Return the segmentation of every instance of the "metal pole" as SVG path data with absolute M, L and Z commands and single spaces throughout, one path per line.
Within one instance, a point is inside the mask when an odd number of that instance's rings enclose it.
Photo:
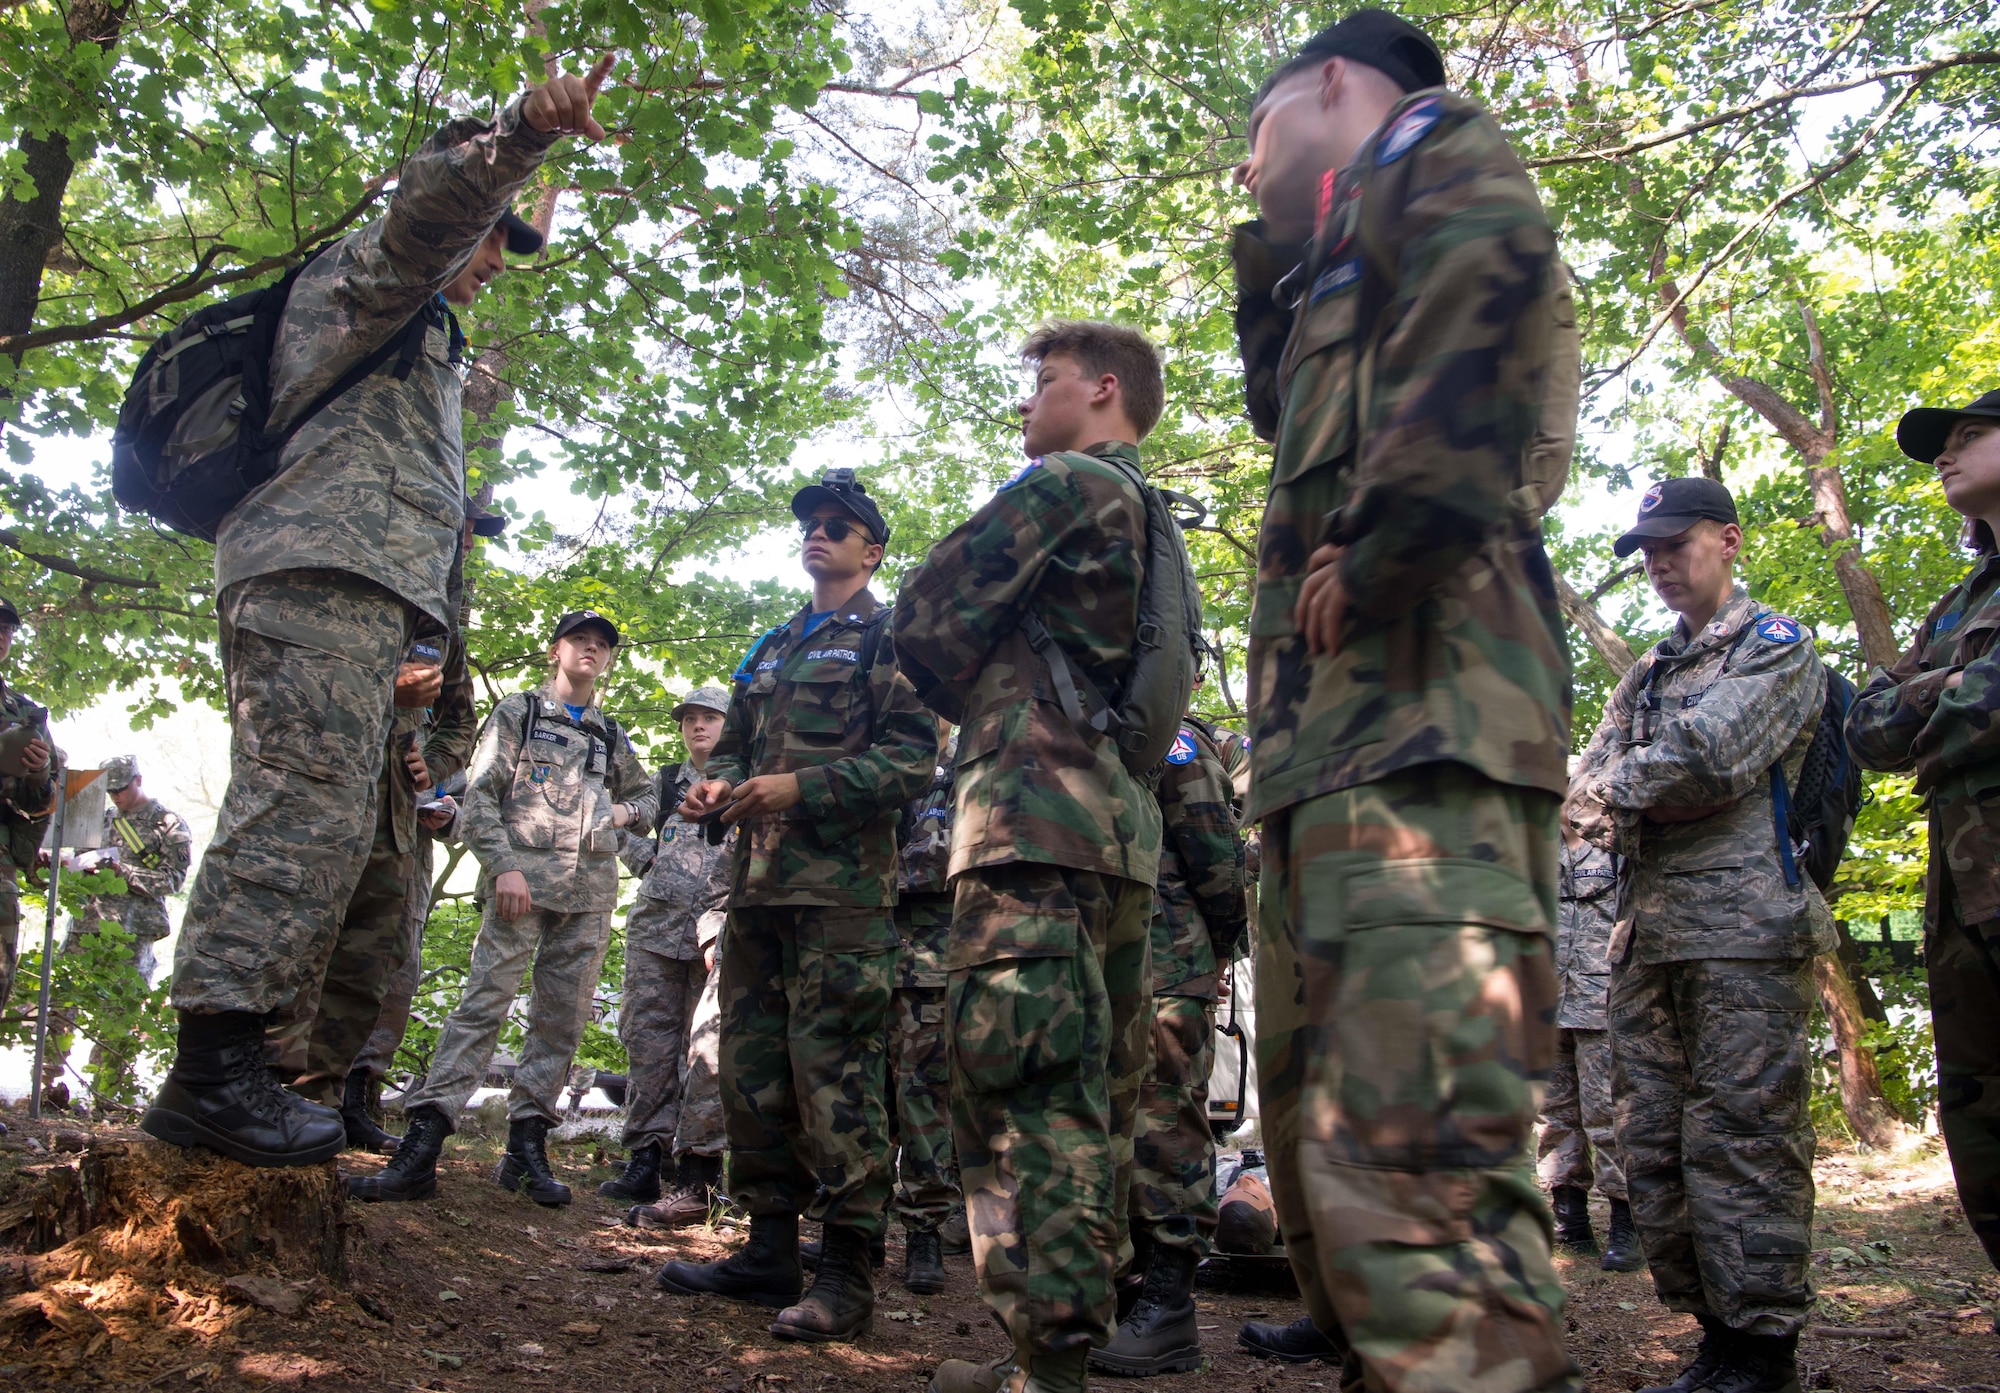
M 35 1037 L 34 1072 L 30 1082 L 30 1118 L 38 1121 L 41 1117 L 43 1071 L 51 1006 L 54 936 L 59 907 L 59 885 L 66 804 L 67 770 L 58 763 L 55 772 L 55 801 L 51 824 L 54 831 L 47 899 L 47 910 L 42 951 L 42 966 Z

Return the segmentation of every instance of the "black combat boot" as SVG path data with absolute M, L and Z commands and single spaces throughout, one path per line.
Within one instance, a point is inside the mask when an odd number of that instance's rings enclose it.
M 857 1231 L 844 1226 L 827 1225 L 813 1284 L 797 1303 L 781 1311 L 769 1328 L 772 1335 L 782 1338 L 813 1342 L 833 1342 L 853 1339 L 869 1330 L 876 1304 L 869 1259 L 873 1244 Z
M 1721 1369 L 1709 1377 L 1705 1385 L 1709 1393 L 1800 1393 L 1796 1354 L 1798 1332 L 1783 1336 L 1762 1336 L 1732 1332 Z
M 436 1195 L 436 1167 L 445 1137 L 454 1130 L 442 1110 L 430 1105 L 420 1105 L 407 1111 L 405 1133 L 388 1165 L 375 1175 L 346 1177 L 348 1197 L 365 1202 L 405 1202 L 427 1200 Z
M 651 1205 L 662 1195 L 661 1178 L 663 1151 L 661 1143 L 655 1140 L 633 1150 L 622 1174 L 616 1178 L 602 1183 L 598 1188 L 599 1196 Z
M 1197 1255 L 1190 1249 L 1155 1243 L 1141 1292 L 1128 1317 L 1118 1326 L 1108 1344 L 1089 1351 L 1089 1366 L 1101 1372 L 1136 1377 L 1191 1371 L 1199 1367 L 1202 1357 L 1193 1292 Z
M 355 1069 L 346 1076 L 339 1113 L 344 1127 L 348 1149 L 381 1154 L 394 1154 L 400 1139 L 389 1134 L 375 1122 L 368 1109 L 370 1084 L 370 1077 L 366 1069 Z
M 1728 1327 L 1712 1316 L 1698 1315 L 1703 1334 L 1693 1359 L 1671 1383 L 1641 1388 L 1637 1393 L 1693 1393 L 1714 1387 L 1712 1381 L 1728 1362 L 1736 1336 Z
M 1588 1207 L 1588 1192 L 1580 1187 L 1564 1185 L 1553 1187 L 1550 1198 L 1555 1220 L 1554 1248 L 1558 1251 L 1586 1257 L 1598 1257 L 1599 1250 L 1592 1228 Z
M 263 1062 L 264 1018 L 250 1012 L 182 1013 L 176 1060 L 141 1122 L 144 1132 L 180 1147 L 204 1146 L 250 1167 L 310 1166 L 332 1159 L 346 1145 L 346 1131 L 338 1112 L 291 1094 L 276 1083 Z
M 1310 1316 L 1302 1316 L 1285 1326 L 1262 1322 L 1247 1322 L 1240 1328 L 1237 1343 L 1242 1351 L 1255 1357 L 1276 1359 L 1282 1362 L 1299 1364 L 1321 1361 L 1338 1364 L 1346 1355 L 1346 1344 L 1321 1332 L 1314 1324 Z
M 945 1283 L 945 1272 L 942 1262 L 941 1241 L 937 1232 L 908 1232 L 906 1236 L 906 1261 L 903 1284 L 912 1293 L 923 1295 L 935 1294 L 943 1290 Z
M 747 1244 L 729 1257 L 715 1262 L 693 1263 L 675 1260 L 666 1263 L 655 1278 L 660 1289 L 682 1295 L 721 1295 L 769 1308 L 787 1308 L 799 1300 L 804 1287 L 799 1257 L 798 1216 L 794 1214 L 753 1215 Z
M 1628 1200 L 1612 1199 L 1610 1203 L 1610 1225 L 1604 1253 L 1600 1265 L 1602 1270 L 1627 1273 L 1642 1270 L 1646 1262 Z
M 1114 1277 L 1114 1295 L 1115 1299 L 1114 1328 L 1124 1322 L 1131 1313 L 1143 1290 L 1151 1263 L 1154 1241 L 1150 1228 L 1134 1224 L 1129 1231 L 1133 1250 L 1133 1259 L 1123 1273 Z
M 504 1189 L 519 1192 L 543 1207 L 559 1207 L 571 1203 L 571 1192 L 568 1186 L 555 1179 L 546 1153 L 546 1136 L 553 1125 L 546 1117 L 533 1116 L 510 1121 L 506 1150 L 494 1173 L 494 1181 Z
M 816 1269 L 823 1255 L 823 1239 L 802 1241 L 799 1248 L 801 1265 L 808 1270 Z M 870 1268 L 874 1270 L 883 1270 L 886 1266 L 886 1234 L 879 1230 L 870 1240 L 869 1249 Z

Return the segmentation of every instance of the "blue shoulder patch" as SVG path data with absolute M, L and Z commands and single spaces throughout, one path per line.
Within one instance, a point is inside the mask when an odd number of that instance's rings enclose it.
M 1797 621 L 1781 615 L 1770 615 L 1756 622 L 1755 629 L 1756 634 L 1770 643 L 1788 644 L 1798 642 L 1803 636 L 1802 628 Z
M 1409 152 L 1436 124 L 1442 114 L 1440 99 L 1433 97 L 1415 104 L 1399 116 L 1393 126 L 1383 134 L 1377 145 L 1375 162 L 1378 167 L 1387 166 Z
M 1939 634 L 1946 633 L 1956 626 L 1962 616 L 1962 611 L 1951 611 L 1939 617 L 1934 627 L 1934 633 Z
M 1313 284 L 1310 295 L 1310 302 L 1316 303 L 1326 296 L 1357 285 L 1362 277 L 1361 258 L 1357 255 L 1327 268 Z
M 1010 488 L 1026 479 L 1031 473 L 1042 466 L 1042 457 L 1038 456 L 1031 459 L 1002 485 L 1000 491 Z
M 1165 761 L 1172 765 L 1183 766 L 1193 762 L 1197 756 L 1198 750 L 1193 734 L 1184 727 L 1177 732 L 1173 745 L 1165 756 Z

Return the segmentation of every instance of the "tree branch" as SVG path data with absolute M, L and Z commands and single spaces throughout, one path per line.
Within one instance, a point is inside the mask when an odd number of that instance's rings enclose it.
M 1571 624 L 1579 630 L 1615 676 L 1620 676 L 1634 664 L 1635 657 L 1628 643 L 1598 614 L 1593 605 L 1577 592 L 1567 579 L 1558 572 L 1555 577 L 1560 607 Z
M 115 585 L 133 589 L 158 589 L 159 582 L 148 578 L 134 577 L 106 571 L 78 563 L 66 557 L 30 550 L 20 535 L 9 529 L 0 529 L 0 543 L 51 571 L 73 576 L 88 583 Z

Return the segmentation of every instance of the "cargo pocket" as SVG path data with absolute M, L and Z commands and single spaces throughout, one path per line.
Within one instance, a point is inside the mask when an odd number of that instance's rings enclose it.
M 382 757 L 388 718 L 384 675 L 334 654 L 238 628 L 233 639 L 237 669 L 232 676 L 236 720 L 234 734 L 237 747 L 257 762 L 326 783 L 354 786 L 373 781 L 372 765 Z
M 1081 1076 L 1086 1035 L 1084 987 L 1072 941 L 1070 954 L 996 960 L 955 973 L 950 995 L 952 1046 L 964 1087 L 973 1093 L 1005 1093 L 1075 1081 Z
M 1807 1293 L 1806 1265 L 1812 1250 L 1807 1226 L 1803 1221 L 1783 1219 L 1744 1219 L 1739 1227 L 1744 1271 L 1741 1295 L 1745 1301 L 1801 1301 Z

